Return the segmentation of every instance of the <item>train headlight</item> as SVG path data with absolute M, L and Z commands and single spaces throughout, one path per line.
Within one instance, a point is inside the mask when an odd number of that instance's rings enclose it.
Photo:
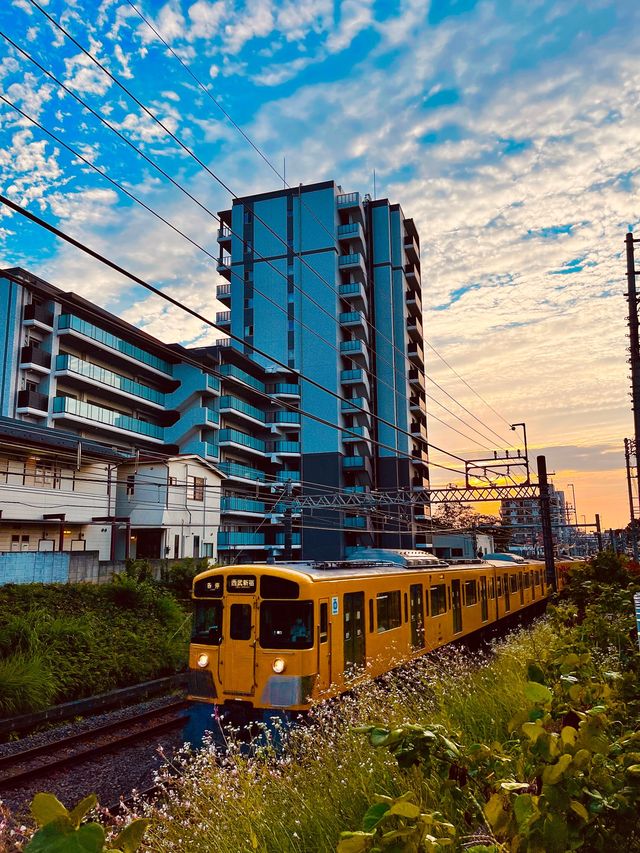
M 205 652 L 199 655 L 197 660 L 197 664 L 200 668 L 204 668 L 208 666 L 209 661 L 209 657 Z
M 272 664 L 272 668 L 275 673 L 279 674 L 285 671 L 286 667 L 286 663 L 284 659 L 280 658 L 276 658 Z

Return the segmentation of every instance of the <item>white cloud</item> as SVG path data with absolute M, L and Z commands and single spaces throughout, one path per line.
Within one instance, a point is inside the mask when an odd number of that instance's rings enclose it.
M 104 95 L 109 89 L 112 83 L 111 79 L 98 67 L 90 57 L 82 52 L 72 57 L 64 59 L 66 71 L 65 82 L 69 88 L 83 94 L 90 93 L 97 95 Z M 102 47 L 101 43 L 90 37 L 90 45 L 88 50 L 107 67 L 107 63 L 99 57 Z

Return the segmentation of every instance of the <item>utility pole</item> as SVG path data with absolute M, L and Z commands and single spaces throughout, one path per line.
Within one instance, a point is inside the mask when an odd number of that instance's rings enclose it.
M 596 530 L 598 545 L 598 550 L 600 553 L 603 549 L 602 531 L 601 530 L 600 515 L 596 513 L 595 518 Z
M 631 460 L 632 452 L 635 457 L 635 441 L 625 438 L 624 442 L 628 492 L 630 517 L 631 540 L 634 560 L 638 561 L 638 546 L 633 494 L 632 469 L 632 462 Z
M 551 521 L 549 483 L 547 476 L 546 457 L 540 454 L 537 458 L 539 485 L 540 512 L 543 538 L 546 581 L 547 585 L 551 585 L 553 590 L 557 592 L 557 581 L 554 557 L 552 528 Z

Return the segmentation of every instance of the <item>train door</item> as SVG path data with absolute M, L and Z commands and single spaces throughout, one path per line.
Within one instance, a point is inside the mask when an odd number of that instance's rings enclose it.
M 327 689 L 331 683 L 332 678 L 331 671 L 331 643 L 329 633 L 331 629 L 328 620 L 328 613 L 329 603 L 328 599 L 322 599 L 319 603 L 319 613 L 316 642 L 318 654 L 318 689 L 321 691 Z
M 518 581 L 519 585 L 520 601 L 521 606 L 524 605 L 524 587 L 523 574 L 519 573 Z
M 343 620 L 344 664 L 345 674 L 365 666 L 365 629 L 364 592 L 355 593 L 345 593 L 343 602 L 344 614 Z
M 223 688 L 226 693 L 250 696 L 254 694 L 255 690 L 256 619 L 253 605 L 245 597 L 241 602 L 229 597 L 227 610 L 229 618 L 225 640 L 221 652 L 223 663 Z
M 511 608 L 510 601 L 510 595 L 509 578 L 508 574 L 504 574 L 504 585 L 505 607 L 505 611 L 509 612 Z
M 423 590 L 421 584 L 414 584 L 410 586 L 410 610 L 411 642 L 412 646 L 417 649 L 424 648 L 425 644 L 424 627 L 424 615 Z
M 461 588 L 461 580 L 452 580 L 451 585 L 452 606 L 453 620 L 453 630 L 454 634 L 462 631 L 462 611 Z
M 488 606 L 487 583 L 487 577 L 481 577 L 480 582 L 481 613 L 482 622 L 488 621 Z

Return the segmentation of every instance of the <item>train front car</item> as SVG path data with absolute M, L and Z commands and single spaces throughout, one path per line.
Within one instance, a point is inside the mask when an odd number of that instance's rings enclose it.
M 238 714 L 258 717 L 268 710 L 304 711 L 310 707 L 309 696 L 328 687 L 328 673 L 324 671 L 318 646 L 327 641 L 327 602 L 315 600 L 311 578 L 291 567 L 262 564 L 212 569 L 196 577 L 193 589 L 195 611 L 190 653 L 189 699 L 224 706 Z

